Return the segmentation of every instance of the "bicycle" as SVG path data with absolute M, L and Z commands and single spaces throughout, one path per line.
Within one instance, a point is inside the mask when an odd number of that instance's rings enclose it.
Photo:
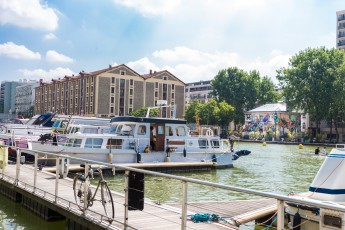
M 77 173 L 73 180 L 73 185 L 74 195 L 76 203 L 81 210 L 87 209 L 92 206 L 94 201 L 100 201 L 104 209 L 105 215 L 107 216 L 110 223 L 114 220 L 114 207 L 113 198 L 110 190 L 106 181 L 103 176 L 102 170 L 99 168 L 96 170 L 99 172 L 100 176 L 95 192 L 93 194 L 90 185 L 90 179 L 93 179 L 93 171 L 90 165 L 86 178 L 83 174 Z M 101 194 L 100 199 L 97 199 L 96 197 L 99 187 Z M 85 190 L 87 193 L 85 198 Z M 83 204 L 86 202 L 86 205 Z

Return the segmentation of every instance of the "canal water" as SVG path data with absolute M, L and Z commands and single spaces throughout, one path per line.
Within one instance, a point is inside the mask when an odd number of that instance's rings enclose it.
M 235 151 L 244 149 L 252 151 L 250 155 L 241 157 L 233 163 L 235 168 L 214 170 L 202 172 L 195 172 L 173 173 L 177 175 L 234 186 L 287 195 L 292 192 L 297 193 L 307 191 L 320 166 L 326 157 L 313 154 L 315 147 L 306 146 L 302 149 L 299 149 L 298 145 L 285 145 L 269 144 L 265 147 L 258 143 L 236 143 L 235 147 Z M 0 229 L 12 230 L 16 229 L 26 229 L 30 230 L 39 229 L 64 229 L 64 224 L 62 221 L 54 222 L 47 222 L 28 211 L 20 205 L 15 203 L 0 195 Z M 182 193 L 181 182 L 171 179 L 164 179 L 160 177 L 150 176 L 145 176 L 145 198 L 147 198 L 162 203 L 173 203 L 181 201 Z M 232 192 L 193 184 L 188 184 L 188 202 L 199 201 L 245 199 L 253 199 L 253 196 L 245 194 Z M 124 186 L 124 181 L 123 174 L 118 174 L 107 178 L 112 190 L 123 192 Z M 326 149 L 329 152 L 331 148 Z

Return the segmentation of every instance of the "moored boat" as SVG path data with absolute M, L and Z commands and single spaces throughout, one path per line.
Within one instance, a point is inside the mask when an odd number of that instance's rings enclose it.
M 205 135 L 201 135 L 193 136 L 189 134 L 189 130 L 184 120 L 161 118 L 134 117 L 128 116 L 120 116 L 111 119 L 110 126 L 106 128 L 99 126 L 102 132 L 85 133 L 80 125 L 78 132 L 70 132 L 66 134 L 67 141 L 64 144 L 52 145 L 41 144 L 40 142 L 30 142 L 30 149 L 64 154 L 81 158 L 111 163 L 138 163 L 143 162 L 148 163 L 169 161 L 174 162 L 191 162 L 212 161 L 219 167 L 233 167 L 232 154 L 229 143 L 227 139 L 222 139 L 218 136 L 213 135 L 212 130 Z M 74 164 L 79 162 L 70 162 Z
M 345 203 L 345 185 L 344 181 L 345 169 L 345 145 L 337 145 L 327 156 L 320 168 L 307 192 L 302 194 L 290 194 L 295 197 L 303 200 L 316 201 L 320 201 L 321 203 L 332 204 L 344 207 Z M 286 208 L 285 210 L 289 217 L 289 225 L 290 229 L 312 230 L 319 229 L 345 229 L 345 213 L 338 212 L 320 208 L 300 205 L 295 203 L 286 203 Z

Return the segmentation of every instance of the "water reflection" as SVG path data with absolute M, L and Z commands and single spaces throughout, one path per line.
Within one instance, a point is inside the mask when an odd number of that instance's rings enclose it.
M 303 192 L 307 191 L 320 166 L 326 157 L 313 155 L 315 147 L 305 147 L 299 150 L 298 145 L 276 145 L 272 144 L 264 147 L 260 144 L 248 143 L 241 143 L 236 146 L 237 150 L 244 149 L 252 151 L 249 156 L 245 156 L 234 162 L 235 167 L 230 169 L 215 170 L 199 172 L 195 172 L 173 173 L 176 175 L 188 177 L 233 186 L 253 189 L 254 190 L 270 192 L 287 195 L 291 192 Z M 145 197 L 155 201 L 168 202 L 177 202 L 182 200 L 182 192 L 181 182 L 171 179 L 164 179 L 159 177 L 149 176 L 145 176 Z M 253 199 L 252 195 L 237 193 L 189 183 L 188 186 L 188 201 L 210 201 L 238 199 Z M 117 175 L 111 178 L 112 189 L 123 192 L 123 175 Z
M 24 229 L 29 230 L 43 229 L 58 230 L 65 228 L 65 221 L 54 221 L 48 222 L 44 220 L 38 216 L 29 211 L 19 203 L 16 203 L 0 194 L 0 210 L 1 208 L 0 215 L 0 229 L 9 230 L 20 230 Z

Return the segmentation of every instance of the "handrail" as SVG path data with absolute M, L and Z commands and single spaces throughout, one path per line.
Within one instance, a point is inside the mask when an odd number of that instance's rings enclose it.
M 216 183 L 207 181 L 179 176 L 146 170 L 142 169 L 134 168 L 118 164 L 113 164 L 91 160 L 88 160 L 80 158 L 65 155 L 61 154 L 57 154 L 45 152 L 35 150 L 31 150 L 20 148 L 16 148 L 20 150 L 25 150 L 25 152 L 33 154 L 36 152 L 39 154 L 44 154 L 49 156 L 53 156 L 57 157 L 86 162 L 89 164 L 96 164 L 106 166 L 110 168 L 119 168 L 126 171 L 126 170 L 141 173 L 162 177 L 179 180 L 185 182 L 193 183 L 203 185 L 209 186 L 222 189 L 235 191 L 236 192 L 243 192 L 248 194 L 281 200 L 314 206 L 318 206 L 322 208 L 330 208 L 339 211 L 345 212 L 345 207 L 336 206 L 329 204 L 324 203 L 321 201 L 302 200 L 300 199 L 284 195 L 281 195 L 268 192 L 263 192 L 252 189 L 244 188 Z
M 33 187 L 33 192 L 40 189 L 36 188 L 36 180 L 33 185 L 28 185 L 24 182 L 20 181 L 20 152 L 25 150 L 25 153 L 35 155 L 35 158 L 40 154 L 56 158 L 55 194 L 52 194 L 52 202 L 58 205 L 58 201 L 61 199 L 58 195 L 59 181 L 58 177 L 60 168 L 59 163 L 61 159 L 68 159 L 83 162 L 85 163 L 85 169 L 90 164 L 102 165 L 111 169 L 119 168 L 125 171 L 125 185 L 124 222 L 123 220 L 124 229 L 129 226 L 128 219 L 128 191 L 129 187 L 128 182 L 128 176 L 130 171 L 177 180 L 182 181 L 182 203 L 181 207 L 182 213 L 181 221 L 180 225 L 183 230 L 187 228 L 187 224 L 186 220 L 188 211 L 187 212 L 188 204 L 188 183 L 192 183 L 200 185 L 209 186 L 216 188 L 258 196 L 268 198 L 272 198 L 277 200 L 277 229 L 284 229 L 284 212 L 285 207 L 284 202 L 289 202 L 304 205 L 317 207 L 345 213 L 345 206 L 332 203 L 309 199 L 302 199 L 291 196 L 276 194 L 268 192 L 263 192 L 252 189 L 238 187 L 190 178 L 157 172 L 140 169 L 118 164 L 112 164 L 90 160 L 69 156 L 62 154 L 58 154 L 20 148 L 5 145 L 5 147 L 9 147 L 17 149 L 17 160 L 16 169 L 17 171 L 13 183 L 17 186 L 26 188 L 28 186 Z M 2 178 L 4 181 L 4 168 L 2 171 Z M 37 163 L 35 159 L 35 170 L 37 168 Z M 37 172 L 33 175 L 37 178 Z M 44 191 L 44 194 L 48 194 L 49 192 Z M 67 205 L 71 207 L 71 204 Z M 99 215 L 103 214 L 97 213 Z

